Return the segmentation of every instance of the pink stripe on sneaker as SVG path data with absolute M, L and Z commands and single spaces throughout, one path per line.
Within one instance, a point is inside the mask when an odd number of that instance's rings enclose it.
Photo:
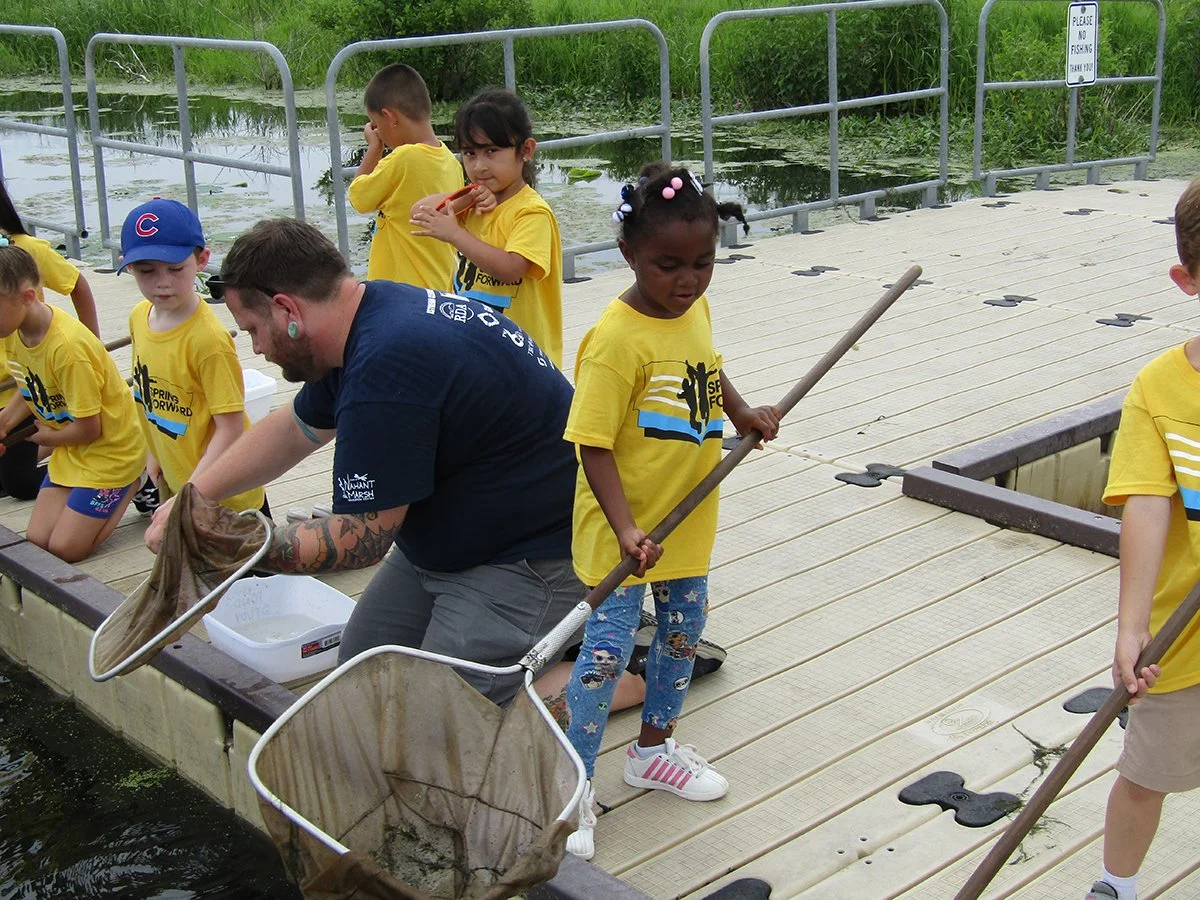
M 644 777 L 651 780 L 655 779 L 658 771 L 662 767 L 662 762 L 661 758 L 655 758 L 646 771 Z
M 691 773 L 685 772 L 684 778 L 682 780 L 677 786 L 678 788 L 683 789 L 691 779 L 692 777 Z
M 677 769 L 673 774 L 671 782 L 672 786 L 679 788 L 684 784 L 689 776 L 687 771 L 683 769 Z

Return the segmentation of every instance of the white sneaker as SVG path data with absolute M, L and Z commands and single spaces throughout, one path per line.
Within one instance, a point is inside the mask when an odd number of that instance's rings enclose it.
M 673 739 L 667 738 L 663 750 L 650 757 L 643 759 L 638 756 L 632 746 L 628 749 L 624 772 L 624 780 L 629 786 L 669 791 L 687 800 L 700 801 L 716 800 L 725 795 L 728 789 L 728 782 L 700 756 L 693 746 L 677 744 Z
M 595 811 L 595 793 L 590 779 L 586 784 L 585 791 L 580 803 L 578 829 L 567 838 L 566 845 L 566 851 L 585 860 L 591 859 L 594 854 L 594 829 L 597 822 Z

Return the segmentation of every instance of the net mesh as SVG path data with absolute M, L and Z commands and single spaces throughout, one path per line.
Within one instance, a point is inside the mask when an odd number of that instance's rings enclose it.
M 450 667 L 394 652 L 366 658 L 320 691 L 264 745 L 256 769 L 265 786 L 318 829 L 353 851 L 341 857 L 260 798 L 264 820 L 288 868 L 307 898 L 399 898 L 421 900 L 509 897 L 555 876 L 575 821 L 555 823 L 578 784 L 575 767 L 524 690 L 507 709 L 499 708 L 460 679 Z

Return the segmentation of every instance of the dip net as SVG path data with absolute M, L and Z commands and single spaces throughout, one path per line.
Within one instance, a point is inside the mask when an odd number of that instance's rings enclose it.
M 286 865 L 307 898 L 404 898 L 410 900 L 511 897 L 554 876 L 577 820 L 572 800 L 581 784 L 578 770 L 535 704 L 539 703 L 527 687 L 506 710 L 499 708 L 458 677 L 451 666 L 405 654 L 402 648 L 382 648 L 359 655 L 318 684 L 261 739 L 250 765 L 265 821 Z

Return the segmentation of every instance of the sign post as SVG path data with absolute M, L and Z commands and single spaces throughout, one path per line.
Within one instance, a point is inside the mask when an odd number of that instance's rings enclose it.
M 1096 84 L 1098 61 L 1098 23 L 1099 15 L 1097 2 L 1074 2 L 1069 5 L 1065 78 L 1066 84 L 1071 87 Z

